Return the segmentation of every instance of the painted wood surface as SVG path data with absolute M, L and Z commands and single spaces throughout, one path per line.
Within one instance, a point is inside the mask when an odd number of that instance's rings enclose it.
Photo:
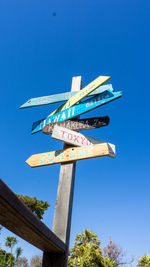
M 56 114 L 41 120 L 34 122 L 32 128 L 32 134 L 41 131 L 44 127 L 44 126 L 51 122 L 54 122 L 63 121 L 77 117 L 77 116 L 85 113 L 98 107 L 108 103 L 122 96 L 122 92 L 113 92 L 108 90 L 104 92 L 103 93 L 93 97 L 90 99 L 86 100 L 79 104 L 60 112 Z
M 85 147 L 77 147 L 67 148 L 63 150 L 54 151 L 38 154 L 33 155 L 27 159 L 26 163 L 31 167 L 37 167 L 61 163 L 71 162 L 79 160 L 104 156 L 111 156 L 110 149 L 108 145 L 108 143 L 100 143 L 102 144 L 98 144 Z
M 98 87 L 106 82 L 110 79 L 112 78 L 108 76 L 99 76 L 98 78 L 93 81 L 81 90 L 78 92 L 73 96 L 57 109 L 51 113 L 48 117 L 49 117 L 59 112 L 67 109 L 71 107 L 82 100 L 84 98 L 87 96 Z
M 105 142 L 98 139 L 93 138 L 71 130 L 56 125 L 54 128 L 52 135 L 52 138 L 62 141 L 71 145 L 80 146 L 90 146 L 92 145 L 105 143 Z M 115 145 L 108 143 L 109 145 L 112 157 L 115 157 Z
M 43 133 L 47 134 L 51 134 L 53 131 L 55 125 L 57 125 L 61 127 L 64 127 L 71 130 L 78 131 L 82 130 L 93 129 L 103 127 L 108 125 L 110 120 L 108 116 L 103 116 L 105 117 L 97 117 L 82 119 L 74 119 L 60 122 L 50 123 L 43 128 Z
M 20 109 L 25 108 L 44 105 L 55 103 L 63 102 L 68 100 L 75 95 L 78 91 L 72 91 L 74 92 L 69 92 L 52 95 L 46 96 L 41 97 L 33 98 L 30 99 L 21 106 L 19 107 Z M 113 89 L 112 84 L 106 84 L 108 85 L 104 85 L 100 86 L 95 90 L 88 95 L 87 96 L 87 97 L 99 94 L 107 90 L 109 90 L 113 91 Z

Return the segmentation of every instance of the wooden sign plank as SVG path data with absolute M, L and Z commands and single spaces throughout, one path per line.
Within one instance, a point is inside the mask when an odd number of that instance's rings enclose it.
M 54 128 L 52 135 L 52 138 L 62 141 L 71 145 L 80 146 L 88 146 L 92 145 L 105 143 L 105 142 L 98 139 L 93 138 L 82 134 L 71 130 L 67 129 L 66 128 L 55 125 Z M 115 157 L 115 145 L 109 143 L 110 149 L 111 149 L 111 153 L 110 153 L 112 157 Z
M 82 119 L 74 119 L 60 122 L 50 123 L 43 128 L 43 133 L 47 134 L 51 134 L 53 131 L 55 125 L 57 125 L 61 127 L 64 127 L 68 129 L 78 131 L 82 130 L 93 129 L 103 127 L 108 125 L 110 120 L 108 116 L 104 116 L 106 117 L 97 117 Z
M 51 122 L 54 122 L 63 121 L 77 117 L 79 115 L 83 114 L 100 106 L 110 102 L 122 96 L 122 93 L 120 92 L 112 92 L 108 90 L 104 92 L 103 93 L 93 97 L 89 100 L 86 100 L 79 104 L 60 112 L 56 114 L 41 120 L 34 122 L 32 128 L 32 134 L 41 131 L 44 127 L 44 126 Z
M 61 163 L 71 162 L 79 160 L 104 156 L 110 156 L 111 153 L 109 148 L 108 143 L 101 143 L 103 144 L 98 144 L 85 147 L 77 147 L 67 148 L 63 150 L 49 152 L 38 154 L 33 155 L 27 159 L 26 163 L 31 167 L 37 167 L 54 164 Z
M 69 92 L 63 93 L 52 95 L 40 97 L 34 98 L 29 99 L 28 101 L 18 108 L 21 108 L 19 109 L 25 108 L 37 106 L 45 105 L 53 103 L 63 102 L 66 101 L 76 94 L 79 91 L 72 91 L 74 92 Z M 95 90 L 90 93 L 87 97 L 99 94 L 107 90 L 109 90 L 113 91 L 113 89 L 112 84 L 106 84 L 108 85 L 104 85 L 100 86 Z
M 103 84 L 108 81 L 108 80 L 112 78 L 108 76 L 99 76 L 98 78 L 93 81 L 81 90 L 78 92 L 62 105 L 57 109 L 51 113 L 48 117 L 49 117 L 59 112 L 69 108 L 79 102 L 84 98 L 87 96 L 99 86 Z

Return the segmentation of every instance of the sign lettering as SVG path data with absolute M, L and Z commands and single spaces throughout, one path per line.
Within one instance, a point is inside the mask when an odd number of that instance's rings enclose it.
M 59 140 L 72 145 L 79 146 L 89 146 L 97 144 L 101 144 L 105 142 L 91 137 L 90 137 L 74 131 L 55 125 L 52 135 L 52 138 Z M 110 150 L 111 153 L 110 153 L 112 157 L 115 157 L 115 145 L 108 143 Z
M 32 98 L 25 103 L 21 106 L 20 105 L 20 109 L 25 108 L 37 106 L 45 105 L 53 103 L 57 103 L 66 101 L 68 100 L 78 92 L 74 91 L 75 92 L 69 92 L 63 93 L 52 95 L 40 97 L 34 98 Z M 87 97 L 99 94 L 107 90 L 109 90 L 113 91 L 112 85 L 110 84 L 106 84 L 108 85 L 103 85 L 98 87 L 97 89 L 93 91 L 89 94 L 88 93 Z
M 122 94 L 121 92 L 117 92 L 115 93 L 110 91 L 106 91 L 103 93 L 98 95 L 91 98 L 90 101 L 86 100 L 81 103 L 70 108 L 60 112 L 47 118 L 33 123 L 32 132 L 33 133 L 35 133 L 42 130 L 44 127 L 46 125 L 51 122 L 62 121 L 70 119 L 87 112 L 98 107 L 114 100 L 122 96 Z M 65 114 L 65 118 L 64 120 L 64 115 L 62 114 Z M 104 97 L 105 95 L 105 99 Z
M 107 116 L 103 117 L 98 117 L 83 119 L 75 119 L 59 122 L 54 123 L 50 123 L 43 128 L 43 133 L 47 134 L 51 134 L 53 130 L 55 125 L 56 125 L 72 130 L 78 131 L 88 129 L 101 128 L 99 127 L 107 126 L 109 123 L 109 117 Z
M 111 157 L 111 154 L 110 149 L 108 143 L 100 143 L 102 144 L 98 144 L 84 147 L 77 147 L 67 148 L 63 150 L 49 152 L 45 153 L 37 154 L 33 155 L 27 159 L 26 163 L 31 167 L 37 167 L 49 165 L 53 164 L 69 162 L 91 158 L 99 157 L 103 156 L 107 156 Z
M 99 86 L 103 84 L 108 81 L 108 80 L 112 78 L 108 76 L 99 76 L 98 78 L 93 81 L 81 90 L 79 91 L 67 101 L 66 102 L 66 103 L 61 106 L 53 112 L 47 117 L 49 117 L 59 112 L 69 108 L 79 102 L 85 97 L 91 93 L 93 91 Z

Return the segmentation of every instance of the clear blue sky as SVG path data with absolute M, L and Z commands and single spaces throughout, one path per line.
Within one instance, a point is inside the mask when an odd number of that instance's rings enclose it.
M 100 75 L 108 75 L 112 77 L 111 82 L 115 91 L 123 91 L 122 98 L 88 113 L 83 117 L 103 116 L 110 115 L 110 123 L 108 127 L 81 132 L 96 138 L 108 141 L 115 144 L 117 153 L 116 159 L 106 158 L 100 158 L 81 161 L 77 163 L 73 213 L 72 219 L 71 242 L 72 247 L 75 235 L 86 228 L 93 230 L 101 240 L 102 246 L 106 244 L 109 236 L 125 250 L 128 256 L 132 255 L 136 258 L 143 254 L 150 253 L 149 241 L 150 237 L 149 227 L 150 223 L 150 175 L 149 136 L 150 132 L 149 119 L 150 114 L 149 103 L 150 96 L 149 79 L 149 65 L 150 59 L 149 55 L 150 39 L 150 0 L 130 0 L 123 1 L 117 0 L 78 0 L 74 1 L 64 0 L 41 1 L 37 0 L 0 0 L 0 84 L 1 94 L 0 103 L 1 125 L 1 161 L 0 176 L 15 193 L 26 194 L 51 202 L 51 206 L 44 217 L 44 222 L 52 228 L 60 165 L 56 165 L 32 169 L 24 162 L 30 155 L 62 148 L 62 144 L 41 133 L 31 136 L 31 127 L 33 122 L 46 116 L 60 104 L 21 110 L 17 108 L 30 98 L 65 92 L 70 90 L 72 76 L 82 76 L 84 86 Z M 40 253 L 34 248 L 21 241 L 18 243 L 23 246 L 25 256 L 29 258 L 34 254 Z M 4 244 L 4 238 L 7 233 L 3 231 L 1 243 Z

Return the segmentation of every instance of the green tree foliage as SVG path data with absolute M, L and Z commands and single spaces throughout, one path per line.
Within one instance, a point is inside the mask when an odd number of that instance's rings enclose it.
M 87 229 L 85 229 L 82 234 L 78 234 L 75 239 L 74 246 L 70 251 L 70 255 L 68 259 L 68 267 L 106 267 L 104 266 L 111 267 L 116 267 L 116 263 L 111 261 L 110 259 L 106 258 L 103 257 L 100 247 L 100 242 L 96 234 L 91 231 Z
M 19 247 L 16 249 L 16 262 L 20 256 L 21 255 L 23 250 L 21 249 L 23 248 Z
M 16 237 L 10 236 L 9 235 L 6 239 L 5 245 L 7 249 L 7 251 L 0 248 L 0 267 L 14 267 L 12 266 L 19 267 L 26 267 L 28 266 L 27 261 L 25 263 L 27 264 L 18 265 L 20 260 L 20 256 L 22 252 L 21 246 L 16 249 L 16 255 L 13 254 L 13 249 L 14 247 L 17 243 L 18 242 Z M 0 225 L 0 232 L 2 228 Z M 8 247 L 10 250 L 10 252 L 8 252 Z
M 15 258 L 11 253 L 10 256 L 8 258 L 8 265 L 9 267 L 13 267 L 15 263 Z
M 18 265 L 18 262 L 20 258 L 19 257 L 21 254 L 22 250 L 20 247 L 16 249 L 16 258 L 12 253 L 8 253 L 7 251 L 0 249 L 0 267 L 11 267 L 16 266 L 20 267 L 20 265 Z M 8 236 L 10 237 L 6 238 L 6 247 L 9 247 L 11 250 L 11 252 L 13 247 L 17 242 L 15 244 L 15 238 Z
M 11 255 L 12 253 L 12 251 L 15 244 L 17 244 L 17 238 L 12 236 L 8 236 L 6 239 L 5 245 L 7 246 L 5 247 L 9 247 L 11 251 Z
M 15 257 L 10 253 L 8 253 L 4 250 L 0 249 L 0 266 L 3 267 L 10 267 L 14 265 L 15 261 Z
M 103 257 L 103 267 L 117 267 L 118 266 L 116 262 L 107 257 Z
M 139 266 L 146 267 L 150 267 L 150 255 L 144 255 L 146 256 L 141 256 L 138 261 L 137 267 L 141 267 Z
M 43 215 L 45 211 L 46 210 L 47 210 L 50 205 L 47 201 L 45 202 L 41 200 L 37 200 L 36 197 L 30 198 L 32 197 L 20 195 L 17 195 L 17 196 L 25 205 L 29 207 L 34 214 L 38 216 L 37 217 L 40 219 L 43 219 Z

